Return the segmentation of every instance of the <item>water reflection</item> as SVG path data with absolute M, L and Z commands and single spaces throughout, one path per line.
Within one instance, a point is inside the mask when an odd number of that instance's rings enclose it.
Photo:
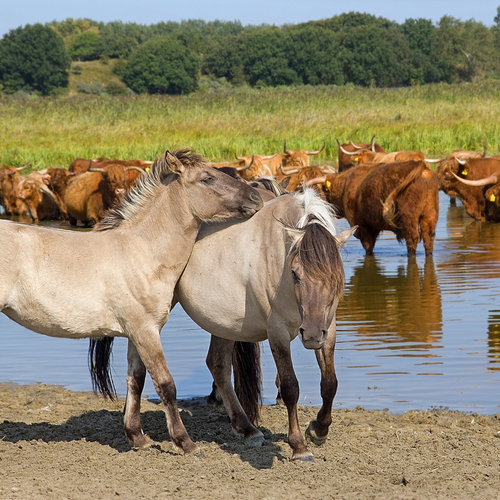
M 426 259 L 424 264 L 420 267 L 415 259 L 410 259 L 405 263 L 398 264 L 394 272 L 388 271 L 382 260 L 368 255 L 361 264 L 353 268 L 353 273 L 347 284 L 344 298 L 339 307 L 339 331 L 348 331 L 357 337 L 356 348 L 361 349 L 377 349 L 376 343 L 382 343 L 381 348 L 403 350 L 399 355 L 408 356 L 408 350 L 421 351 L 418 357 L 430 357 L 436 355 L 428 353 L 429 349 L 442 347 L 441 343 L 443 319 L 440 289 L 432 259 Z
M 491 310 L 488 319 L 487 341 L 488 347 L 488 352 L 487 354 L 490 365 L 488 367 L 489 370 L 500 371 L 500 310 Z

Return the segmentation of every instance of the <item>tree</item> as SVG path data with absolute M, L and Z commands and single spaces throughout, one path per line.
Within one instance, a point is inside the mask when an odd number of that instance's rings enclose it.
M 437 34 L 437 29 L 430 20 L 420 19 L 407 19 L 400 27 L 408 42 L 411 53 L 410 59 L 411 69 L 411 78 L 412 84 L 416 84 L 433 83 L 443 81 L 448 81 L 449 77 L 448 66 L 445 59 L 442 57 Z
M 286 44 L 286 36 L 278 27 L 269 27 L 258 30 L 249 32 L 245 32 L 239 37 L 240 51 L 240 55 L 246 77 L 252 86 L 266 86 L 289 85 L 301 83 L 300 79 L 295 70 L 290 67 Z
M 344 43 L 345 50 L 344 57 L 344 69 L 345 81 L 364 86 L 374 85 L 378 87 L 392 87 L 409 85 L 411 73 L 409 64 L 410 50 L 407 42 L 397 26 L 382 27 L 376 24 L 372 24 L 359 29 L 351 29 L 345 34 Z
M 72 59 L 75 60 L 86 61 L 99 59 L 100 54 L 100 50 L 99 50 L 101 42 L 100 38 L 98 34 L 90 31 L 87 31 L 76 36 L 71 43 L 68 52 Z
M 163 37 L 148 41 L 138 48 L 131 56 L 123 73 L 123 80 L 135 93 L 166 94 L 184 94 L 194 91 L 198 86 L 198 76 L 200 63 L 198 55 L 183 45 L 177 40 L 167 37 Z
M 321 84 L 326 85 L 332 84 L 339 85 L 343 84 L 343 77 L 339 43 L 337 35 L 333 31 L 312 26 L 291 27 L 287 32 L 287 52 L 290 68 L 295 71 L 304 84 L 317 85 Z
M 36 91 L 44 95 L 48 95 L 59 87 L 66 87 L 69 81 L 68 72 L 71 62 L 64 45 L 62 37 L 49 27 L 38 24 L 34 24 L 12 30 L 0 41 L 0 80 L 7 92 L 14 92 L 18 90 Z
M 438 36 L 441 53 L 448 63 L 450 72 L 450 78 L 452 82 L 467 81 L 472 81 L 498 69 L 498 62 L 495 52 L 495 34 L 482 23 L 471 20 L 463 22 L 449 16 L 443 16 L 439 22 Z

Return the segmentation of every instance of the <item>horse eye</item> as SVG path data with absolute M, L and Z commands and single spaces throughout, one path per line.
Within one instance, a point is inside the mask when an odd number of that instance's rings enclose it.
M 214 181 L 214 177 L 210 176 L 203 178 L 202 181 L 204 183 L 209 184 L 213 182 Z
M 294 271 L 292 271 L 292 277 L 294 282 L 297 283 L 301 280 L 300 279 L 296 272 Z

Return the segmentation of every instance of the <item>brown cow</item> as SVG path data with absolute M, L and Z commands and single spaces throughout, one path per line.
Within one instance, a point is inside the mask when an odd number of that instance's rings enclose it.
M 270 175 L 279 177 L 280 171 L 280 166 L 284 167 L 284 168 L 309 166 L 309 156 L 319 154 L 325 148 L 325 144 L 318 150 L 312 151 L 298 150 L 290 150 L 286 148 L 286 139 L 284 142 L 284 149 L 283 153 L 277 153 L 273 155 L 261 156 L 264 163 L 270 170 Z
M 359 143 L 355 144 L 350 138 L 350 144 L 340 144 L 337 138 L 338 148 L 338 172 L 340 173 L 345 171 L 354 166 L 351 157 L 350 153 L 358 151 L 362 149 L 370 150 L 370 151 L 383 153 L 384 149 L 379 145 L 375 143 L 375 136 L 373 136 L 370 144 L 363 143 Z
M 18 185 L 22 178 L 19 172 L 28 167 L 28 166 L 16 168 L 17 167 L 4 166 L 0 167 L 0 205 L 4 210 L 6 215 L 27 215 L 29 212 L 27 205 L 18 197 Z
M 326 166 L 308 166 L 285 170 L 281 165 L 279 173 L 275 178 L 281 183 L 285 177 L 289 179 L 286 187 L 288 191 L 294 191 L 301 190 L 304 184 L 305 184 L 312 179 L 325 175 L 327 173 L 332 173 L 330 167 Z M 324 199 L 324 194 L 322 190 L 320 190 L 320 194 Z
M 48 187 L 50 176 L 39 172 L 34 172 L 22 178 L 18 185 L 18 197 L 28 206 L 29 212 L 34 222 L 49 220 L 55 220 L 64 218 L 55 195 Z
M 223 166 L 235 168 L 238 175 L 244 180 L 249 182 L 266 175 L 270 173 L 269 169 L 265 165 L 260 155 L 252 155 L 250 156 L 236 157 L 237 161 L 232 163 L 212 164 L 212 166 L 219 168 Z
M 449 172 L 459 172 L 460 166 L 464 166 L 469 159 L 481 158 L 486 156 L 486 150 L 482 153 L 458 149 L 453 151 L 452 153 L 436 165 L 436 172 L 440 185 L 440 189 L 447 194 L 453 199 L 458 195 L 454 190 L 456 183 L 454 178 Z
M 49 187 L 54 194 L 56 199 L 64 218 L 68 218 L 66 206 L 64 202 L 64 198 L 69 180 L 76 175 L 66 169 L 62 168 L 50 167 L 52 168 L 47 169 L 47 173 L 49 181 L 48 184 Z
M 112 164 L 102 169 L 90 169 L 86 172 L 75 177 L 68 182 L 64 200 L 67 208 L 69 220 L 71 225 L 77 225 L 78 219 L 86 226 L 92 226 L 101 220 L 107 210 L 130 189 L 130 184 L 124 167 L 116 164 Z
M 338 208 L 339 214 L 345 216 L 351 226 L 358 226 L 355 236 L 359 238 L 365 250 L 366 255 L 372 255 L 376 240 L 381 231 L 389 230 L 395 233 L 399 241 L 406 240 L 407 256 L 414 256 L 418 242 L 423 239 L 426 256 L 432 256 L 439 208 L 438 192 L 439 186 L 436 174 L 430 170 L 424 161 L 410 161 L 385 164 L 365 164 L 338 174 L 332 174 L 311 182 L 324 182 L 327 200 Z
M 448 194 L 458 197 L 463 204 L 468 215 L 477 220 L 484 220 L 485 216 L 485 199 L 482 186 L 464 184 L 455 178 L 455 176 L 472 181 L 486 178 L 500 171 L 500 158 L 496 157 L 480 157 L 465 160 L 449 162 L 442 168 L 438 168 L 437 173 L 441 190 Z
M 96 159 L 89 159 L 77 158 L 69 165 L 68 171 L 77 174 L 86 172 L 90 168 L 104 168 L 112 164 L 120 165 L 124 167 L 138 167 L 145 170 L 151 167 L 153 163 L 152 161 L 148 161 L 136 159 L 129 160 L 109 159 L 105 157 L 100 157 Z
M 338 146 L 345 155 L 350 156 L 352 162 L 351 166 L 355 166 L 367 163 L 389 163 L 409 161 L 429 161 L 435 163 L 442 160 L 427 160 L 424 154 L 419 151 L 404 151 L 387 153 L 385 152 L 376 152 L 369 149 L 360 149 L 350 153 L 341 146 Z
M 500 171 L 499 171 L 483 179 L 477 180 L 473 180 L 465 179 L 453 174 L 457 180 L 469 186 L 482 187 L 485 205 L 484 208 L 484 216 L 487 222 L 496 223 L 500 222 Z

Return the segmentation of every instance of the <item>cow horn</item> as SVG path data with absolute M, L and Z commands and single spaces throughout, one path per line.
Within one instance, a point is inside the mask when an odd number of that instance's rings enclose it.
M 464 179 L 458 176 L 454 173 L 452 172 L 453 176 L 458 180 L 463 183 L 467 185 L 474 186 L 479 186 L 477 187 L 495 184 L 498 182 L 498 177 L 500 176 L 500 172 L 497 172 L 488 177 L 478 180 L 470 180 Z
M 346 150 L 340 145 L 339 146 L 340 149 L 344 154 L 352 156 L 359 154 L 358 153 L 357 151 L 353 152 L 350 152 Z
M 276 153 L 272 155 L 260 155 L 261 159 L 271 159 L 277 156 L 280 153 Z
M 87 172 L 97 172 L 101 173 L 104 172 L 104 168 L 92 167 L 90 164 L 88 168 L 87 167 Z
M 362 149 L 362 146 L 359 146 L 354 143 L 351 137 L 349 137 L 350 144 L 356 149 Z
M 57 205 L 57 202 L 54 196 L 54 193 L 43 183 L 41 183 L 39 189 L 39 190 L 45 192 Z
M 487 153 L 487 141 L 485 141 L 483 154 L 482 157 L 486 157 Z
M 31 166 L 31 162 L 30 162 L 25 165 L 26 166 L 21 167 L 17 167 L 16 170 L 19 172 L 26 169 L 27 168 Z
M 459 165 L 465 166 L 467 164 L 467 160 L 462 160 L 457 157 L 455 157 L 456 160 Z
M 290 176 L 299 172 L 299 169 L 297 169 L 285 171 L 282 164 L 280 164 L 280 168 L 279 166 L 281 173 L 285 176 Z
M 263 171 L 264 169 L 267 173 L 268 174 L 263 174 L 264 176 L 266 175 L 270 175 L 268 176 L 273 177 L 273 175 L 272 171 L 268 165 L 264 164 L 263 165 Z
M 321 170 L 325 173 L 337 173 L 337 171 L 333 168 L 327 165 L 325 165 L 321 167 Z
M 326 174 L 325 176 L 313 178 L 305 182 L 306 186 L 311 186 L 322 183 L 325 183 L 326 179 Z
M 146 174 L 145 170 L 139 167 L 133 166 L 129 166 L 131 167 L 124 167 L 125 171 L 132 170 L 136 170 L 144 174 L 145 172 Z
M 430 163 L 439 163 L 445 160 L 447 158 L 440 158 L 438 159 L 425 159 L 425 162 Z
M 287 155 L 291 155 L 292 153 L 291 151 L 287 150 L 286 145 L 286 138 L 284 141 L 284 153 L 289 154 Z
M 236 170 L 239 171 L 245 170 L 251 167 L 254 161 L 254 155 L 252 155 L 252 159 L 251 162 L 247 165 L 240 167 L 236 167 Z
M 314 155 L 318 154 L 325 149 L 326 145 L 326 143 L 324 143 L 322 147 L 318 150 L 314 151 L 306 151 L 306 154 L 309 155 Z

